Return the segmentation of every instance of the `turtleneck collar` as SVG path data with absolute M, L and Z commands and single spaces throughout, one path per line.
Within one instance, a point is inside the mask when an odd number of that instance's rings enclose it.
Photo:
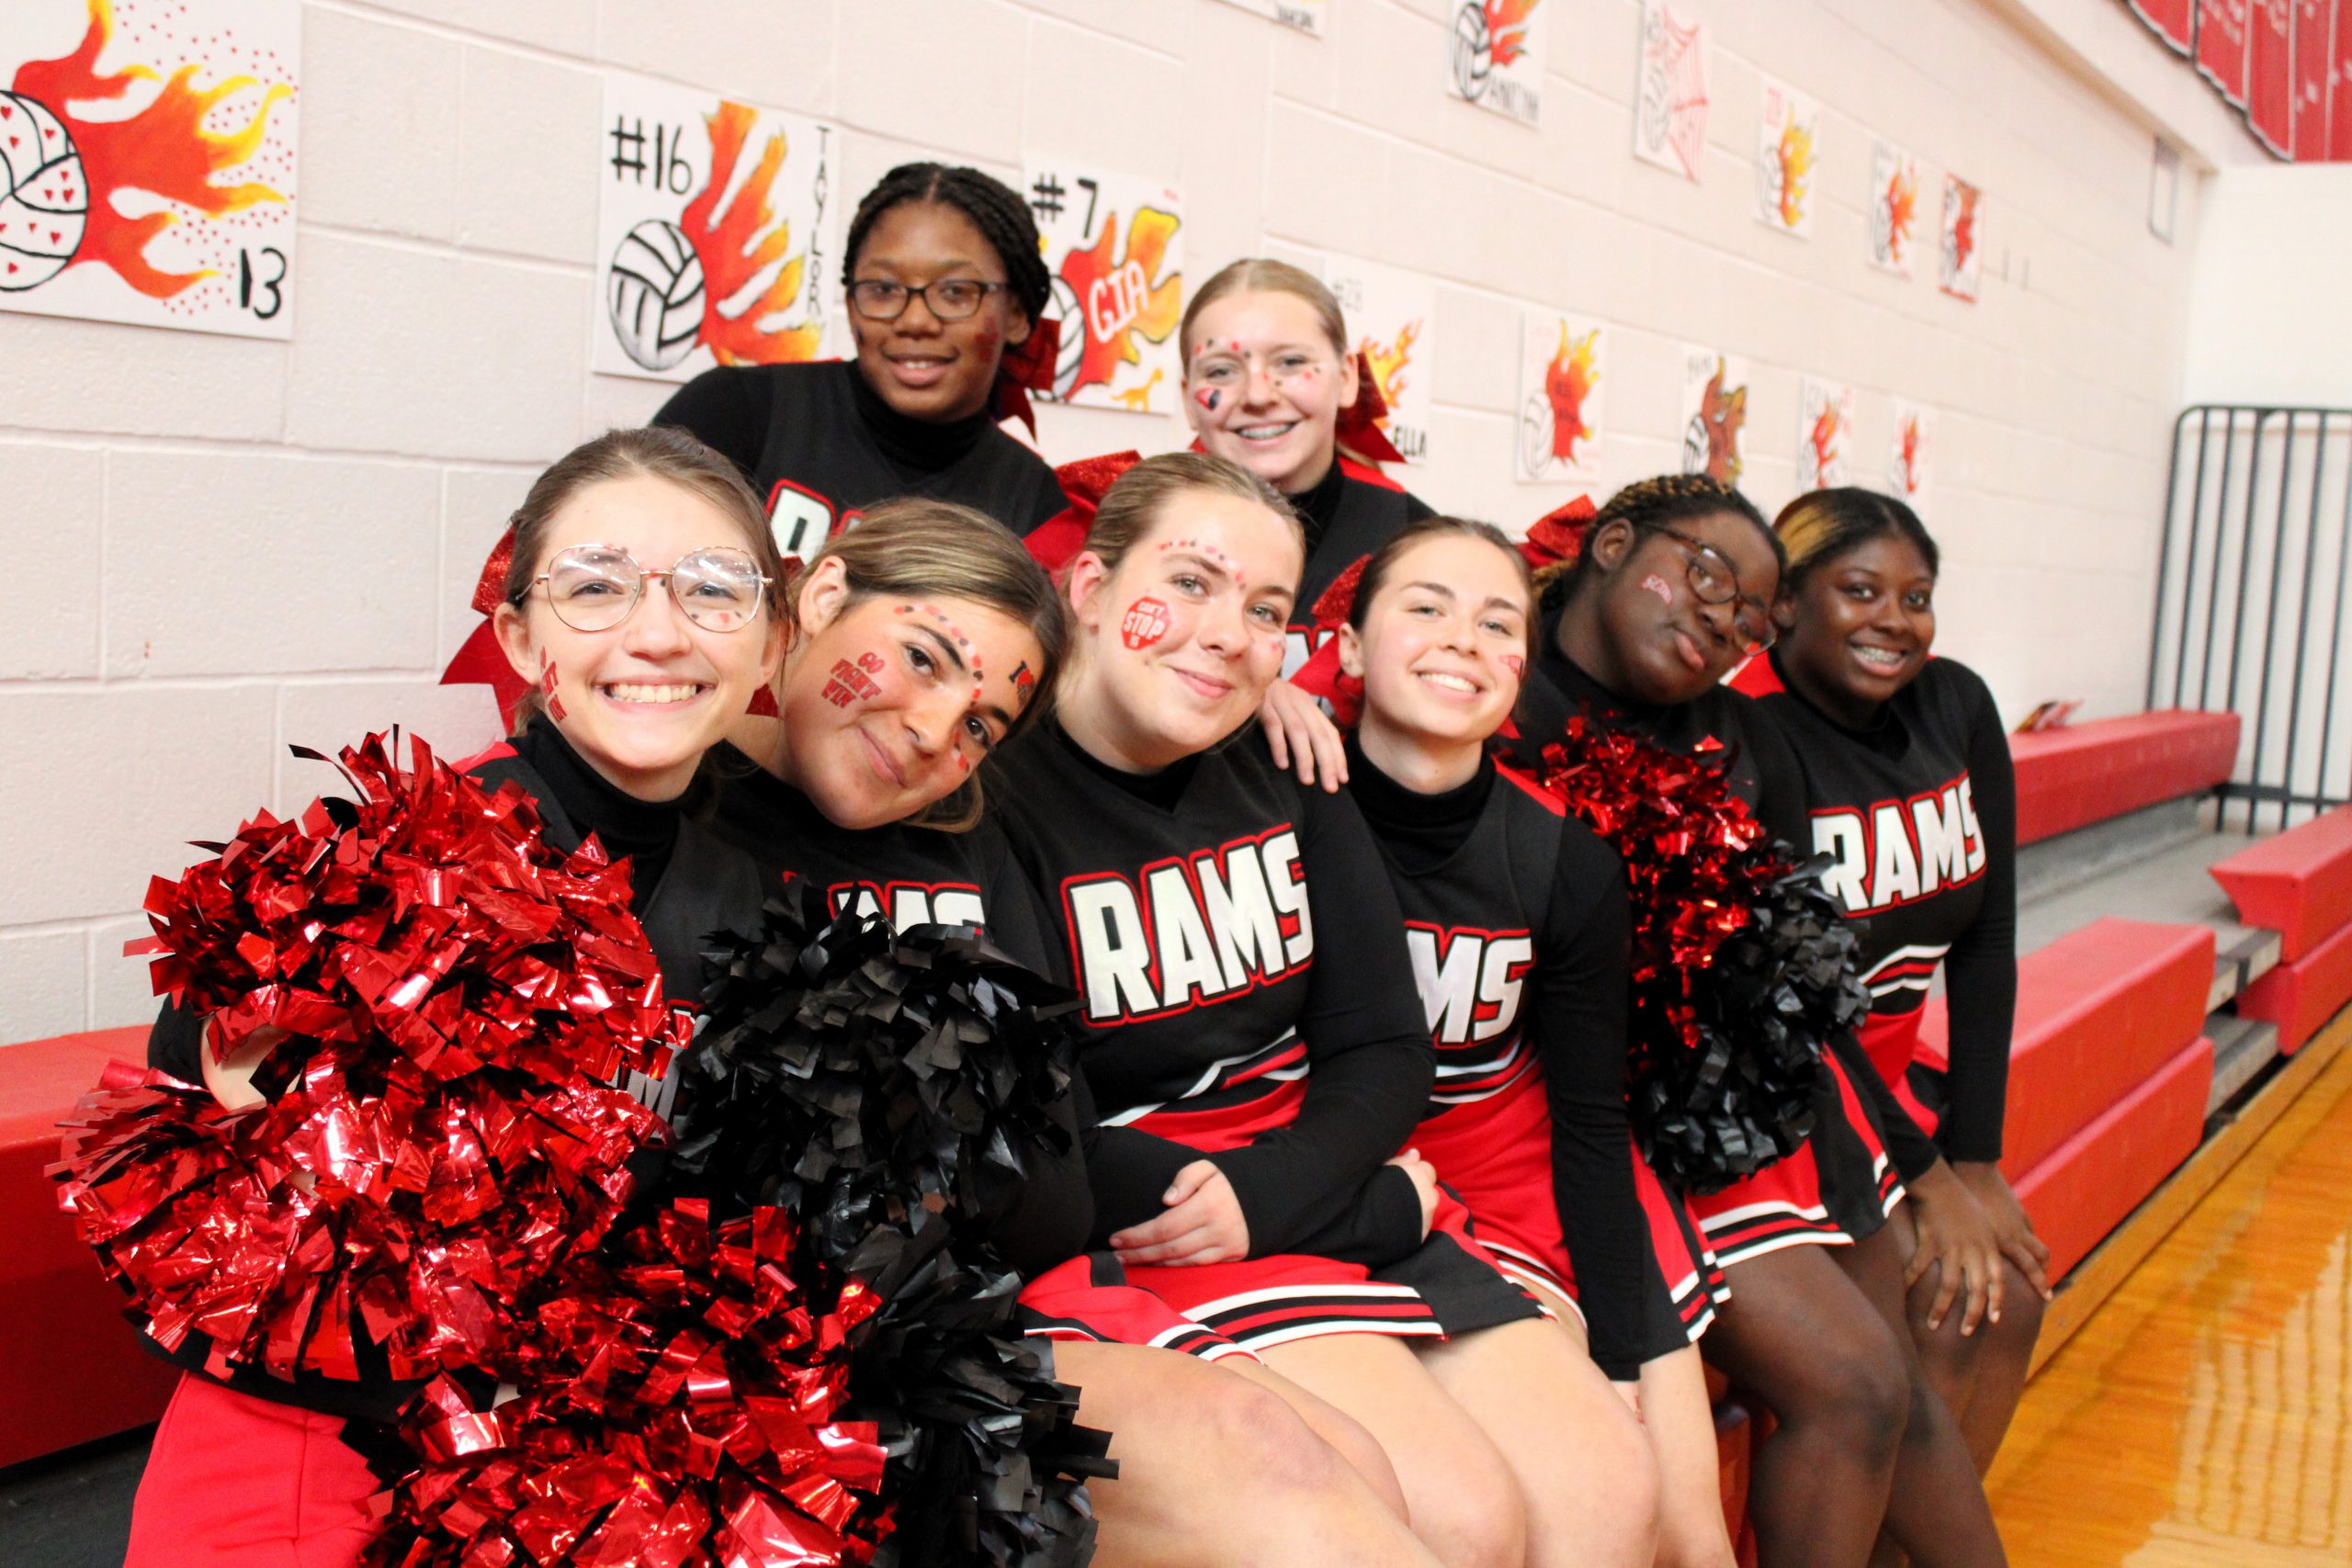
M 563 813 L 583 838 L 593 832 L 611 857 L 633 860 L 632 905 L 641 908 L 667 868 L 691 789 L 672 801 L 653 802 L 634 797 L 608 781 L 573 750 L 556 725 L 537 718 L 512 743 L 516 753 L 546 782 Z
M 953 423 L 935 423 L 914 418 L 894 410 L 872 387 L 854 359 L 842 361 L 842 372 L 848 376 L 859 417 L 883 455 L 893 464 L 927 472 L 942 471 L 971 452 L 994 423 L 987 409 Z
M 1389 776 L 1366 756 L 1353 732 L 1346 739 L 1350 791 L 1374 833 L 1407 874 L 1423 874 L 1450 858 L 1468 838 L 1485 809 L 1495 784 L 1496 771 L 1491 757 L 1482 757 L 1477 771 L 1463 784 L 1432 795 L 1416 791 Z
M 1299 516 L 1305 530 L 1307 553 L 1310 558 L 1337 515 L 1346 479 L 1340 462 L 1335 454 L 1326 474 L 1313 485 L 1299 492 L 1287 494 L 1286 498 Z

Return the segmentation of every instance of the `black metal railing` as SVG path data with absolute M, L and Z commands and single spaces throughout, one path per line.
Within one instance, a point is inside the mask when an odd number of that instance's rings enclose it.
M 2231 710 L 2245 717 L 2237 766 L 2221 795 L 2215 825 L 2254 830 L 2263 806 L 2274 807 L 2278 828 L 2352 798 L 2352 667 L 2343 653 L 2348 568 L 2352 568 L 2352 410 L 2211 405 L 2190 407 L 2176 422 L 2151 638 L 2147 705 Z

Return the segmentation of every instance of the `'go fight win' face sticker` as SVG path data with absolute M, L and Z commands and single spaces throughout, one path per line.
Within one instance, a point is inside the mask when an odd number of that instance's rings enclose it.
M 1124 616 L 1121 627 L 1122 639 L 1128 649 L 1139 650 L 1156 644 L 1165 636 L 1169 626 L 1169 611 L 1165 604 L 1156 598 L 1143 597 L 1131 604 Z

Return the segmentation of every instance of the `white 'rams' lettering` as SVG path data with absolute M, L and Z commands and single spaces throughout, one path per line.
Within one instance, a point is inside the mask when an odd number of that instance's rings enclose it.
M 1833 859 L 1824 874 L 1824 886 L 1840 900 L 1849 914 L 1864 914 L 1898 906 L 1969 881 L 1984 870 L 1988 852 L 1973 807 L 1970 780 L 1963 777 L 1905 802 L 1879 802 L 1867 812 L 1847 807 L 1816 813 L 1813 818 L 1814 850 Z
M 862 914 L 885 916 L 894 929 L 901 931 L 924 924 L 985 926 L 984 907 L 979 888 L 971 885 L 859 882 L 836 884 L 828 888 L 829 908 L 837 916 L 852 908 Z
M 1135 1019 L 1184 1009 L 1282 977 L 1306 965 L 1313 955 L 1313 935 L 1295 831 L 1287 826 L 1263 837 L 1146 868 L 1139 882 L 1115 874 L 1069 878 L 1062 888 L 1073 956 L 1088 1020 L 1098 1022 Z
M 1440 1046 L 1461 1045 L 1495 1038 L 1516 1026 L 1525 976 L 1533 960 L 1532 937 L 1524 932 L 1448 931 L 1409 921 L 1406 932 L 1415 976 L 1433 1038 Z

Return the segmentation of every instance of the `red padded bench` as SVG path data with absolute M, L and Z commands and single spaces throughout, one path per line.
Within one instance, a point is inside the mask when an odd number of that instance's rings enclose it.
M 2281 963 L 2292 963 L 2306 955 L 2352 920 L 2352 805 L 2326 813 L 2290 830 L 2256 843 L 2211 866 L 2210 871 L 2233 902 L 2243 922 L 2281 933 Z
M 2177 1053 L 2155 1073 L 2015 1182 L 2015 1189 L 2040 1237 L 2051 1247 L 2048 1278 L 2057 1281 L 2089 1252 L 2199 1145 L 2213 1077 L 2214 1050 L 2211 1040 L 2200 1036 Z
M 2237 754 L 2241 721 L 2237 715 L 2171 708 L 2010 737 L 2017 780 L 2018 843 L 2029 843 L 2165 801 L 2209 789 L 2228 780 Z
M 2352 924 L 2341 928 L 2296 962 L 2279 964 L 2258 979 L 2236 998 L 2239 1015 L 2269 1021 L 2278 1026 L 2279 1053 L 2291 1055 L 2352 998 Z
M 59 1157 L 59 1122 L 113 1059 L 144 1065 L 144 1025 L 0 1047 L 0 1334 L 12 1349 L 0 1362 L 0 1467 L 149 1423 L 157 1418 L 179 1373 L 138 1348 L 137 1336 L 121 1316 L 124 1297 L 103 1276 L 56 1201 L 45 1168 Z
M 2216 942 L 2211 928 L 2109 918 L 2100 919 L 2019 958 L 2018 1008 L 2011 1051 L 2002 1168 L 2013 1184 L 2165 1066 L 2204 1027 Z M 1918 1057 L 1941 1070 L 1948 1066 L 1947 1024 L 1943 998 L 1930 998 L 1922 1024 Z

